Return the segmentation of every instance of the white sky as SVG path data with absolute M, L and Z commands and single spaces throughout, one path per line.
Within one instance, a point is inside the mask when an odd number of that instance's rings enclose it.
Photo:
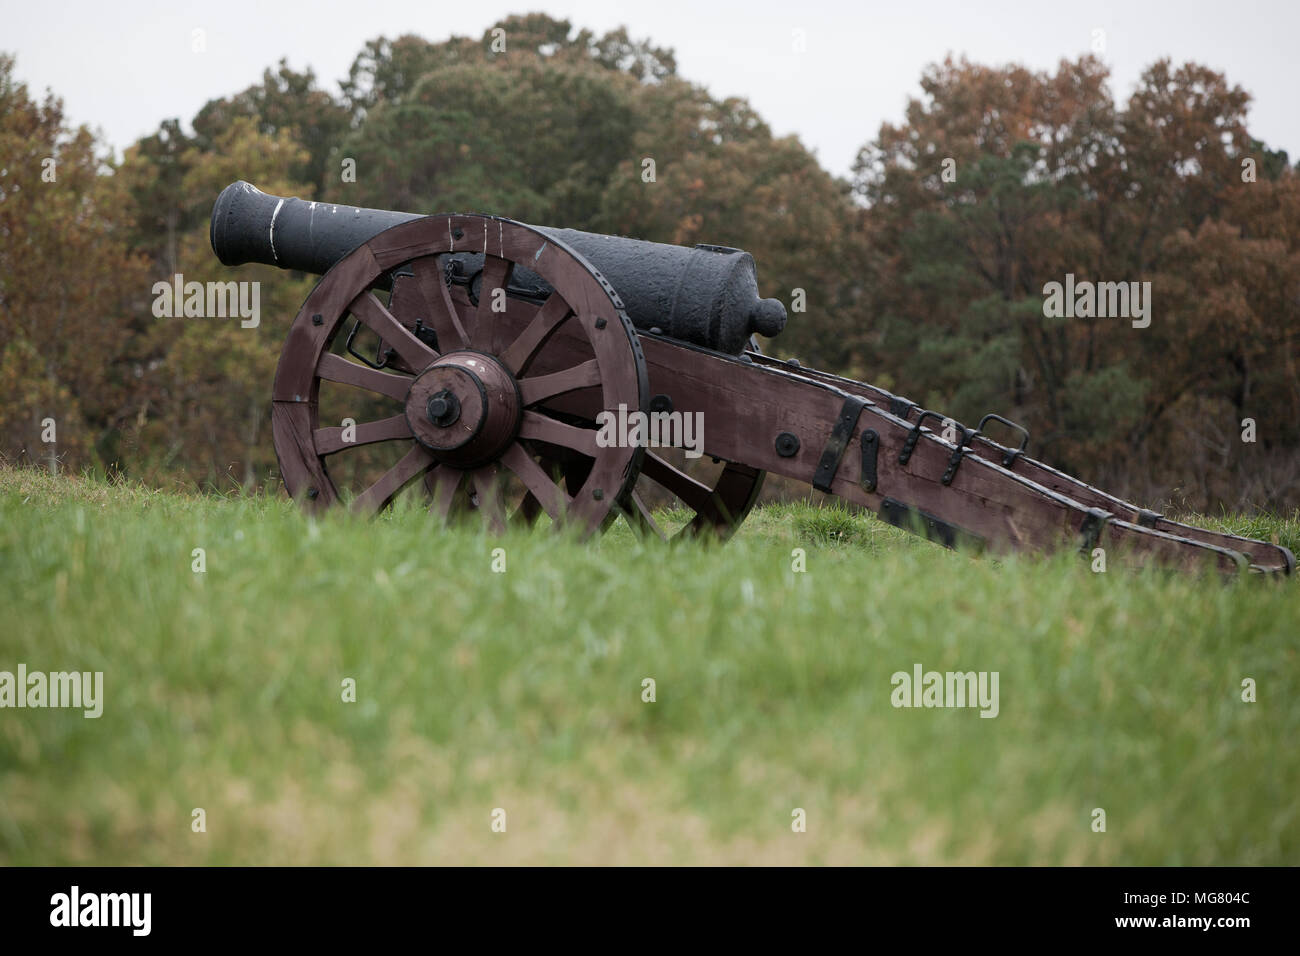
M 118 151 L 171 116 L 188 122 L 207 100 L 244 89 L 284 55 L 296 70 L 310 65 L 331 93 L 365 40 L 411 32 L 435 41 L 456 34 L 476 37 L 505 14 L 539 9 L 599 33 L 625 23 L 633 35 L 676 50 L 680 75 L 705 85 L 715 96 L 741 95 L 749 99 L 778 135 L 794 132 L 834 174 L 846 175 L 860 146 L 875 135 L 882 121 L 899 121 L 908 96 L 917 94 L 921 68 L 951 52 L 985 63 L 1017 62 L 1042 69 L 1091 49 L 1094 28 L 1104 30 L 1113 91 L 1123 101 L 1143 68 L 1161 56 L 1206 63 L 1254 94 L 1249 129 L 1271 146 L 1300 156 L 1300 84 L 1295 67 L 1300 15 L 1299 0 L 1268 2 L 1095 2 L 1063 4 L 1052 0 L 919 0 L 890 2 L 834 0 L 509 0 L 313 0 L 170 0 L 66 0 L 58 4 L 0 0 L 0 51 L 17 54 L 17 75 L 39 93 L 48 87 L 64 99 L 69 120 L 99 128 Z M 193 53 L 190 36 L 195 28 L 206 30 L 206 53 Z M 805 32 L 807 53 L 792 53 L 793 30 Z

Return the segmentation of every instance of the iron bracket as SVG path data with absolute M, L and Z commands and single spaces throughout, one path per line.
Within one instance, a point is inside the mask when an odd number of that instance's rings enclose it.
M 946 486 L 951 484 L 963 457 L 966 446 L 979 434 L 979 430 L 972 430 L 955 422 L 957 428 L 961 429 L 962 435 L 955 447 L 941 480 L 942 484 Z
M 358 318 L 349 332 L 346 341 L 346 350 L 354 357 L 373 369 L 380 370 L 387 366 L 389 357 L 394 353 L 392 349 L 385 350 L 382 338 L 376 343 L 376 350 L 375 361 L 372 361 L 365 356 L 355 350 L 353 344 L 357 334 L 362 325 Z
M 897 527 L 920 534 L 930 540 L 955 550 L 959 543 L 965 545 L 982 546 L 984 542 L 979 536 L 928 513 L 891 498 L 885 498 L 881 503 L 879 515 L 886 522 Z
M 989 420 L 997 421 L 1018 432 L 1022 437 L 1020 444 L 1016 449 L 1006 450 L 1001 463 L 1004 468 L 1011 468 L 1015 462 L 1026 450 L 1030 437 L 1026 428 L 998 414 L 990 413 L 984 416 L 977 425 L 976 433 L 982 434 L 985 425 Z
M 860 483 L 863 489 L 868 492 L 875 492 L 878 479 L 878 462 L 879 436 L 877 432 L 871 429 L 864 429 L 860 436 L 861 446 L 861 468 Z
M 891 396 L 889 408 L 889 413 L 906 421 L 912 410 L 917 405 L 909 400 L 900 396 Z
M 831 484 L 840 463 L 844 455 L 863 408 L 868 404 L 867 400 L 858 396 L 849 395 L 845 398 L 842 408 L 825 446 L 812 482 L 814 488 L 825 493 L 831 493 Z
M 1080 527 L 1081 540 L 1080 549 L 1080 554 L 1087 556 L 1095 549 L 1105 526 L 1113 516 L 1101 508 L 1089 508 Z
M 942 422 L 947 418 L 936 411 L 922 410 L 918 419 L 905 440 L 898 459 L 899 465 L 906 465 L 920 437 L 922 426 L 927 417 L 934 417 Z

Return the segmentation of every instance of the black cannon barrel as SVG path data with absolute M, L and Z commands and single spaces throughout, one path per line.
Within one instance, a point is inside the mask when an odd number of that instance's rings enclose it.
M 687 247 L 551 227 L 533 227 L 575 249 L 605 276 L 617 291 L 634 325 L 730 354 L 740 354 L 753 333 L 773 337 L 783 329 L 787 313 L 781 301 L 759 297 L 753 258 L 743 250 L 709 245 Z M 214 203 L 210 234 L 212 248 L 221 262 L 230 266 L 253 262 L 320 275 L 362 243 L 394 225 L 422 217 L 418 214 L 346 206 L 268 195 L 242 180 L 225 188 Z M 542 278 L 522 268 L 514 269 L 508 293 L 539 299 L 551 291 Z M 476 291 L 483 255 L 457 252 L 452 267 Z

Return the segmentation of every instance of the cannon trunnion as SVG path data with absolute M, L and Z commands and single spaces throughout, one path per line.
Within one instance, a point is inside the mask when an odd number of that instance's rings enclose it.
M 1114 566 L 1156 563 L 1184 568 L 1291 573 L 1295 559 L 1281 546 L 1185 525 L 1118 499 L 1027 456 L 1028 432 L 996 414 L 970 428 L 875 386 L 782 362 L 745 346 L 755 332 L 774 336 L 785 323 L 784 307 L 759 297 L 751 256 L 727 247 L 685 248 L 465 214 L 421 216 L 269 197 L 242 181 L 225 189 L 214 206 L 211 237 L 216 256 L 227 266 L 251 261 L 324 274 L 288 330 L 273 388 L 273 435 L 286 489 L 311 510 L 341 503 L 364 514 L 383 510 L 402 492 L 440 518 L 472 513 L 494 530 L 541 517 L 591 534 L 622 515 L 638 531 L 657 535 L 732 534 L 752 507 L 768 470 L 810 485 L 950 547 L 1048 552 L 1069 546 L 1092 558 L 1100 549 Z M 668 495 L 677 527 L 661 528 L 651 505 Z M 1014 448 L 985 434 L 990 422 L 1021 436 Z M 358 333 L 379 341 L 375 350 L 357 348 Z

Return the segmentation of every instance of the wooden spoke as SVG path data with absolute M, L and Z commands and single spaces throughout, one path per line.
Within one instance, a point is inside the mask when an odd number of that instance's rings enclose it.
M 413 437 L 404 413 L 380 420 L 353 425 L 354 435 L 351 441 L 344 440 L 344 427 L 340 426 L 315 429 L 314 436 L 317 453 L 322 456 L 333 454 L 360 445 Z
M 631 495 L 631 508 L 624 512 L 629 524 L 635 532 L 644 534 L 648 533 L 656 535 L 663 540 L 667 540 L 667 536 L 654 520 L 650 510 L 638 492 L 634 490 Z
M 422 319 L 435 330 L 442 352 L 468 347 L 469 337 L 460 319 L 458 311 L 452 301 L 437 258 L 429 256 L 412 261 L 411 267 L 427 313 Z
M 477 508 L 482 513 L 489 528 L 495 535 L 504 532 L 506 525 L 506 516 L 503 492 L 497 466 L 493 464 L 482 467 L 470 472 L 472 486 L 477 498 Z
M 390 293 L 387 302 L 387 309 L 401 324 L 410 329 L 414 329 L 417 321 L 423 321 L 427 328 L 427 311 L 424 306 L 424 301 L 416 280 L 413 274 L 399 273 L 393 277 Z M 385 369 L 413 375 L 419 371 L 409 367 L 403 359 L 391 349 L 384 348 Z M 436 345 L 425 341 L 435 352 L 439 351 L 440 342 Z
M 529 406 L 553 397 L 583 388 L 600 385 L 601 375 L 598 361 L 594 358 L 575 366 L 552 374 L 518 380 L 524 407 Z
M 539 440 L 574 450 L 590 458 L 596 458 L 599 452 L 595 430 L 580 428 L 563 423 L 536 412 L 526 410 L 523 414 L 519 437 Z
M 438 358 L 438 353 L 425 344 L 391 314 L 385 306 L 370 292 L 366 291 L 357 296 L 349 305 L 349 311 L 374 332 L 389 346 L 393 348 L 409 367 L 417 371 L 422 370 Z
M 681 471 L 654 453 L 647 451 L 643 461 L 641 474 L 656 482 L 675 495 L 688 507 L 700 514 L 712 514 L 716 509 L 713 490 L 697 480 Z
M 456 493 L 460 487 L 465 473 L 444 464 L 439 464 L 430 470 L 426 477 L 426 486 L 431 493 L 432 501 L 428 511 L 445 521 L 450 515 Z
M 401 488 L 427 468 L 434 461 L 431 452 L 418 443 L 413 445 L 403 458 L 353 501 L 352 510 L 357 513 L 374 514 L 381 510 Z
M 403 402 L 412 382 L 411 378 L 375 370 L 332 353 L 325 353 L 320 358 L 317 368 L 318 378 L 379 393 Z
M 497 313 L 493 312 L 493 303 L 498 297 L 494 294 L 497 289 L 505 291 L 513 269 L 513 262 L 496 256 L 486 254 L 478 296 L 478 303 L 474 328 L 471 333 L 471 343 L 470 347 L 484 351 L 491 351 L 493 336 L 497 324 L 494 320 Z
M 572 501 L 523 448 L 519 443 L 515 441 L 502 456 L 501 461 L 508 468 L 520 479 L 528 490 L 529 494 L 547 513 L 554 521 L 560 521 L 566 509 L 571 506 Z
M 501 354 L 500 359 L 516 376 L 523 375 L 536 355 L 560 324 L 573 314 L 567 303 L 554 291 L 535 314 L 529 324 Z

